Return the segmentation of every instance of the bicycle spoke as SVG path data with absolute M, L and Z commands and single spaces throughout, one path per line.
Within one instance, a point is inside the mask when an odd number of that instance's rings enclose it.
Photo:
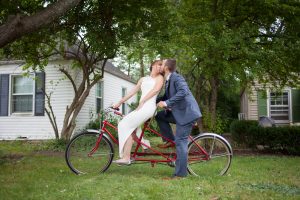
M 93 154 L 90 156 L 94 156 L 105 155 L 112 155 L 114 153 L 109 153 L 105 154 L 97 153 L 98 154 Z
M 212 155 L 213 150 L 215 142 L 215 138 L 214 136 L 213 141 L 210 151 L 209 155 Z
M 206 160 L 201 160 L 199 161 L 189 162 L 189 165 L 197 164 L 198 163 L 204 163 L 208 161 Z
M 198 176 L 202 176 L 206 174 L 211 175 L 222 175 L 226 173 L 230 165 L 231 161 L 232 154 L 231 149 L 223 138 L 219 137 L 215 134 L 206 134 L 202 136 L 201 135 L 189 144 L 188 153 L 188 169 L 191 174 Z M 203 153 L 203 150 L 207 152 L 209 156 L 209 160 Z M 200 152 L 200 148 L 203 149 Z
M 114 155 L 113 151 L 112 146 L 108 139 L 103 136 L 99 142 L 98 139 L 98 134 L 94 133 L 82 133 L 72 139 L 69 144 L 67 148 L 66 159 L 68 165 L 74 173 L 79 174 L 84 174 L 104 172 L 110 165 Z M 95 148 L 97 143 L 97 150 Z

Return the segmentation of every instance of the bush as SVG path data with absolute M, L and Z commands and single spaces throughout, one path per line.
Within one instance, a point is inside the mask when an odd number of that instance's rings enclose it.
M 97 119 L 93 120 L 89 121 L 89 123 L 84 127 L 87 129 L 92 129 L 99 130 L 100 128 L 100 119 Z
M 279 152 L 296 155 L 300 155 L 300 127 L 293 126 L 275 127 L 264 127 L 258 126 L 258 121 L 234 121 L 231 125 L 231 131 L 233 140 L 240 144 L 245 144 L 249 147 L 255 147 L 258 145 L 262 145 L 268 149 L 274 152 Z
M 60 152 L 64 152 L 66 148 L 66 143 L 67 141 L 63 139 L 50 139 L 52 140 L 47 140 L 39 142 L 33 143 L 32 143 L 28 141 L 23 141 L 29 144 L 31 144 L 27 146 L 29 146 L 35 151 L 49 151 Z
M 216 120 L 213 126 L 212 116 L 208 109 L 206 108 L 205 107 L 202 111 L 202 116 L 203 126 L 205 130 L 205 131 L 209 132 L 213 132 L 221 134 L 225 132 L 228 128 L 230 124 L 229 122 L 230 122 L 229 118 L 223 115 L 221 111 L 217 111 Z
M 251 136 L 252 135 L 248 132 L 250 131 L 252 127 L 258 127 L 258 121 L 247 120 L 240 120 L 242 121 L 235 120 L 237 121 L 233 121 L 230 126 L 230 131 L 232 135 L 232 139 L 236 142 L 240 144 L 247 144 L 251 143 L 252 138 L 250 138 Z
M 85 129 L 91 129 L 100 130 L 101 128 L 100 126 L 101 122 L 101 118 L 96 118 L 98 119 L 91 120 L 85 127 Z M 113 116 L 109 116 L 107 119 L 111 124 L 117 127 L 119 119 L 118 118 Z M 106 128 L 116 139 L 118 138 L 118 134 L 117 131 L 116 131 L 112 128 L 108 126 Z

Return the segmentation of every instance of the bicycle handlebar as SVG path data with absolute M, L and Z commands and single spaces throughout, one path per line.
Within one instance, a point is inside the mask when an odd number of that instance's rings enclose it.
M 123 114 L 117 111 L 121 110 L 118 108 L 114 108 L 111 106 L 105 109 L 104 110 L 105 113 L 112 112 L 117 115 L 122 116 L 123 116 Z
M 125 116 L 121 113 L 117 111 L 121 110 L 119 108 L 115 108 L 111 106 L 105 109 L 104 110 L 105 113 L 112 112 L 117 115 L 121 116 L 121 117 Z M 156 114 L 156 112 L 158 107 L 157 105 L 156 110 L 151 118 L 150 119 L 150 123 Z
M 109 108 L 113 109 L 114 110 L 119 111 L 120 109 L 119 108 L 115 108 L 111 106 Z

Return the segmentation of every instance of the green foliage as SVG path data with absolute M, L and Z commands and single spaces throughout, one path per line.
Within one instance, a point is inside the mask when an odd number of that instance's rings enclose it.
M 269 149 L 273 151 L 277 151 L 289 154 L 298 155 L 300 155 L 300 127 L 292 126 L 287 126 L 285 127 L 252 127 L 250 128 L 252 129 L 248 131 L 253 135 L 253 140 L 252 145 L 263 145 Z
M 84 51 L 95 59 L 95 62 L 115 57 L 116 54 L 119 50 L 120 46 L 126 46 L 130 44 L 134 41 L 136 35 L 140 35 L 142 38 L 153 36 L 161 27 L 160 13 L 164 6 L 163 0 L 155 0 L 154 2 L 133 0 L 125 1 L 102 1 L 86 0 L 80 2 L 79 5 L 58 20 L 35 33 L 28 35 L 6 47 L 3 52 L 5 56 L 10 58 L 25 59 L 28 65 L 27 68 L 38 66 L 42 68 L 46 65 L 49 58 L 54 53 L 64 56 L 66 44 L 70 46 L 77 44 Z M 7 4 L 3 3 L 3 10 L 0 14 L 0 20 L 5 20 L 8 16 L 17 12 L 26 13 L 34 13 L 41 9 L 46 1 L 18 1 L 13 3 L 8 0 Z M 91 65 L 96 64 L 86 60 L 87 61 L 80 64 Z M 74 59 L 75 63 L 79 59 Z M 101 71 L 96 72 L 101 74 Z
M 92 119 L 85 127 L 85 129 L 91 129 L 100 130 L 101 128 L 101 117 L 97 117 L 96 119 Z M 116 127 L 118 126 L 118 122 L 120 121 L 120 118 L 113 115 L 110 115 L 105 118 L 109 123 L 110 123 Z M 118 138 L 118 134 L 117 131 L 110 127 L 107 127 L 107 130 L 116 138 Z M 102 114 L 103 116 L 103 113 Z
M 231 130 L 232 136 L 235 141 L 239 143 L 246 144 L 250 147 L 256 147 L 256 145 L 262 145 L 269 150 L 275 152 L 279 152 L 296 155 L 300 155 L 300 127 L 295 126 L 273 127 L 262 127 L 258 125 L 256 121 L 236 121 L 231 124 Z
M 138 106 L 139 105 L 139 101 L 135 101 L 137 102 L 133 102 L 129 104 L 128 105 L 131 111 L 135 110 Z
M 54 140 L 49 140 L 45 141 L 42 143 L 36 146 L 35 149 L 37 151 L 45 151 L 60 152 L 64 152 L 66 148 L 66 141 L 62 139 L 56 139 Z
M 66 110 L 64 122 L 62 129 L 61 137 L 68 140 L 72 133 L 75 126 L 71 125 L 75 123 L 76 118 L 90 90 L 104 75 L 104 65 L 108 59 L 113 59 L 122 46 L 128 46 L 133 43 L 139 35 L 138 39 L 142 39 L 154 37 L 160 30 L 162 25 L 160 18 L 161 12 L 165 4 L 163 0 L 146 1 L 132 0 L 123 1 L 121 0 L 112 1 L 98 0 L 85 0 L 80 2 L 77 6 L 59 19 L 36 32 L 25 36 L 9 45 L 6 46 L 3 51 L 4 56 L 9 59 L 19 59 L 27 61 L 22 69 L 30 71 L 46 67 L 50 58 L 71 60 L 68 64 L 59 66 L 59 70 L 69 79 L 72 84 L 76 98 L 74 98 Z M 45 1 L 22 1 L 20 2 L 27 5 L 19 8 L 26 13 L 31 14 L 38 11 Z M 15 9 L 3 9 L 6 11 L 0 13 L 0 19 L 15 13 L 18 8 L 20 1 L 17 1 L 15 6 L 11 2 L 7 6 L 11 6 Z M 78 79 L 72 76 L 74 68 L 81 72 L 82 76 Z M 38 4 L 37 8 L 30 4 Z
M 232 135 L 232 139 L 238 143 L 241 144 L 248 144 L 252 142 L 250 137 L 251 135 L 250 131 L 252 127 L 258 127 L 258 121 L 252 120 L 235 120 L 237 121 L 233 121 L 230 126 L 230 131 Z
M 170 21 L 165 29 L 169 36 L 160 50 L 163 57 L 175 57 L 178 61 L 178 65 L 180 73 L 184 74 L 190 85 L 194 94 L 202 109 L 207 109 L 214 110 L 215 98 L 212 98 L 212 94 L 215 94 L 215 90 L 222 91 L 228 98 L 232 93 L 232 89 L 242 90 L 252 84 L 255 79 L 261 82 L 270 82 L 282 85 L 288 84 L 295 85 L 299 80 L 299 61 L 300 47 L 299 42 L 300 12 L 299 1 L 281 1 L 277 0 L 273 1 L 243 1 L 231 0 L 227 1 L 195 0 L 186 0 L 182 1 L 170 1 L 169 8 L 171 10 L 168 14 Z M 231 113 L 233 110 L 224 109 L 224 104 L 218 106 L 222 100 L 217 102 L 217 107 L 222 108 L 221 111 L 227 110 Z M 236 100 L 233 107 L 237 107 L 238 103 Z M 239 95 L 234 95 L 235 99 L 239 99 Z
M 224 118 L 222 114 L 219 112 L 217 112 L 216 120 L 214 124 L 211 117 L 211 113 L 207 110 L 209 109 L 203 109 L 202 112 L 203 117 L 202 118 L 203 123 L 205 131 L 208 132 L 212 132 L 216 133 L 221 134 L 228 130 L 229 122 L 230 122 L 228 118 Z

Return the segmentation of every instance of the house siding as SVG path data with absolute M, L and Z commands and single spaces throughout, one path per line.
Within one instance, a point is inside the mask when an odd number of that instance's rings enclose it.
M 253 88 L 252 87 L 250 91 L 245 90 L 241 97 L 241 107 L 240 109 L 242 113 L 244 113 L 246 121 L 247 120 L 258 120 L 258 114 L 257 97 L 257 91 Z
M 249 94 L 250 100 L 248 104 L 248 119 L 251 120 L 258 120 L 258 115 L 257 98 L 257 91 L 253 89 L 252 90 L 250 96 Z
M 241 109 L 240 107 L 241 112 L 245 114 L 245 119 L 250 120 L 258 120 L 260 115 L 261 116 L 270 116 L 269 103 L 269 93 L 272 87 L 271 85 L 266 85 L 268 86 L 264 89 L 262 85 L 256 82 L 255 85 L 250 88 L 250 92 L 249 90 L 244 92 L 241 97 Z M 300 108 L 298 99 L 300 98 L 300 90 L 298 89 L 293 89 L 289 87 L 286 87 L 282 89 L 288 91 L 289 91 L 289 102 L 290 106 L 289 115 L 289 122 L 292 126 L 293 125 L 299 124 L 300 116 Z M 267 96 L 263 98 L 262 99 L 262 94 L 263 92 L 267 92 Z M 277 123 L 281 123 L 283 122 L 279 122 Z
M 104 77 L 102 80 L 104 85 L 103 86 L 103 108 L 106 108 L 110 106 L 114 103 L 117 103 L 122 97 L 122 87 L 123 87 L 127 88 L 127 92 L 134 88 L 135 84 L 125 80 L 119 78 L 107 72 L 104 73 Z M 96 96 L 95 98 L 96 90 L 96 86 L 94 86 L 91 90 L 90 94 L 87 98 L 85 103 L 81 111 L 78 116 L 77 121 L 77 126 L 76 130 L 77 132 L 81 129 L 85 127 L 90 120 L 95 118 L 96 116 Z M 130 98 L 127 102 L 129 104 L 136 101 L 137 98 L 135 94 L 134 96 Z
M 8 116 L 0 116 L 0 139 L 13 140 L 18 138 L 39 139 L 48 139 L 55 138 L 54 132 L 46 112 L 44 116 L 34 116 L 34 113 L 30 114 L 20 114 L 18 115 L 10 114 L 10 110 Z M 51 96 L 52 105 L 56 118 L 59 131 L 61 130 L 63 123 L 64 116 L 67 105 L 70 105 L 74 96 L 73 88 L 71 84 L 58 69 L 58 65 L 67 65 L 71 62 L 65 61 L 54 61 L 49 63 L 47 67 L 45 67 L 46 82 L 45 86 L 47 94 L 48 92 L 53 91 L 52 98 Z M 129 82 L 105 72 L 104 77 L 104 108 L 108 106 L 112 102 L 120 101 L 121 93 L 121 85 L 125 85 L 130 90 L 134 85 L 133 83 Z M 76 130 L 82 129 L 91 118 L 90 111 L 95 111 L 95 86 L 91 91 L 83 107 L 76 120 L 77 124 Z M 0 64 L 0 74 L 19 74 L 23 73 L 22 68 L 22 64 L 18 63 L 10 64 Z M 79 77 L 79 73 L 74 70 L 72 76 Z M 135 101 L 134 96 L 129 102 Z

